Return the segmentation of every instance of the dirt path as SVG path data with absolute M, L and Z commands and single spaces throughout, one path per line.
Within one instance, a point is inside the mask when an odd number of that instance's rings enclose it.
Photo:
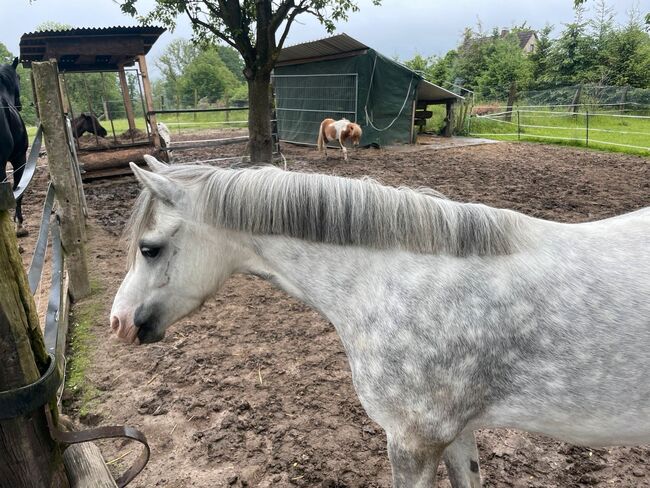
M 347 360 L 333 327 L 317 313 L 257 278 L 239 276 L 231 279 L 223 290 L 190 318 L 172 327 L 163 342 L 139 348 L 125 346 L 109 338 L 108 316 L 111 300 L 124 273 L 124 247 L 120 234 L 139 190 L 132 177 L 88 183 L 85 188 L 91 211 L 90 265 L 97 291 L 90 300 L 100 309 L 91 328 L 92 359 L 85 376 L 97 393 L 85 423 L 128 423 L 144 430 L 152 445 L 152 461 L 132 486 L 199 487 L 390 487 L 390 474 L 383 431 L 367 418 L 353 391 Z M 603 218 L 650 205 L 650 161 L 642 158 L 551 146 L 504 144 L 399 154 L 376 150 L 358 151 L 347 164 L 333 156 L 326 162 L 313 149 L 283 146 L 290 170 L 313 171 L 348 176 L 368 175 L 390 185 L 431 186 L 452 198 L 514 209 L 538 217 L 574 222 Z M 629 487 L 650 486 L 650 448 L 587 449 L 559 443 L 541 436 L 503 430 L 485 430 L 478 434 L 485 487 L 559 487 L 603 486 Z M 239 153 L 242 147 L 230 146 L 218 155 L 199 150 L 174 156 L 188 161 Z M 78 418 L 81 394 L 68 393 L 67 412 Z M 130 450 L 129 446 L 107 445 L 104 452 L 112 459 Z M 30 216 L 38 199 L 28 200 Z

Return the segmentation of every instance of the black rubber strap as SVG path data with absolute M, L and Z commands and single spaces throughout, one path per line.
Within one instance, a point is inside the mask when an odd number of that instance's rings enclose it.
M 42 126 L 39 122 L 38 128 L 29 153 L 21 179 L 18 185 L 14 191 L 14 198 L 17 199 L 23 194 L 31 181 L 35 172 L 37 162 L 42 142 L 42 137 L 43 131 Z
M 62 370 L 55 359 L 54 354 L 49 354 L 50 358 L 50 363 L 47 370 L 44 375 L 35 382 L 25 386 L 11 390 L 0 392 L 0 420 L 5 420 L 21 416 L 34 411 L 46 404 L 53 398 L 54 398 L 63 378 Z
M 50 181 L 48 188 L 42 214 L 41 224 L 39 230 L 39 234 L 30 266 L 28 272 L 28 282 L 32 294 L 34 294 L 41 278 L 45 254 L 46 253 L 49 231 L 49 226 L 55 194 L 54 187 Z

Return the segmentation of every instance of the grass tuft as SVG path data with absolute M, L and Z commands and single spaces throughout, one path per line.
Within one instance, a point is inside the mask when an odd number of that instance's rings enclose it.
M 93 355 L 93 342 L 94 336 L 92 329 L 102 315 L 102 306 L 99 297 L 102 287 L 98 281 L 91 280 L 92 295 L 75 305 L 71 311 L 70 319 L 71 327 L 69 333 L 69 348 L 65 388 L 79 401 L 79 413 L 82 417 L 89 414 L 100 395 L 99 391 L 89 379 L 87 374 Z

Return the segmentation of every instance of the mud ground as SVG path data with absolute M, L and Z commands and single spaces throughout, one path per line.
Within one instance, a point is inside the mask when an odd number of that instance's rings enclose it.
M 92 326 L 91 360 L 85 376 L 96 395 L 86 407 L 92 414 L 80 416 L 81 392 L 66 392 L 63 409 L 80 425 L 130 424 L 146 432 L 153 452 L 150 463 L 131 487 L 281 487 L 380 488 L 391 486 L 384 432 L 366 416 L 354 393 L 346 357 L 333 327 L 317 313 L 256 277 L 237 276 L 230 280 L 221 292 L 192 316 L 171 327 L 162 343 L 137 348 L 123 345 L 110 338 L 108 320 L 111 301 L 125 272 L 125 244 L 120 235 L 139 189 L 132 176 L 85 183 L 90 215 L 88 255 L 95 292 L 90 298 L 101 310 Z M 355 152 L 347 163 L 333 150 L 327 160 L 310 148 L 282 145 L 289 169 L 357 177 L 368 175 L 388 185 L 430 186 L 459 201 L 470 201 L 517 210 L 532 216 L 566 222 L 582 222 L 611 216 L 650 205 L 650 159 L 545 145 L 503 143 L 468 147 L 408 152 L 369 149 Z M 507 430 L 482 430 L 478 435 L 484 487 L 650 487 L 649 447 L 590 449 L 560 443 L 542 436 Z M 34 184 L 24 199 L 29 237 L 21 241 L 27 264 L 36 234 L 47 174 L 42 160 Z M 136 452 L 131 445 L 114 442 L 101 445 L 114 470 L 123 469 Z M 233 145 L 214 150 L 186 151 L 173 155 L 177 161 L 191 161 L 242 154 L 243 146 Z M 442 487 L 449 486 L 441 466 Z

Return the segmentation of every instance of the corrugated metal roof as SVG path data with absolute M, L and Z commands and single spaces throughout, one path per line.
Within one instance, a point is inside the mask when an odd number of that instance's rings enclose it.
M 160 35 L 165 32 L 165 28 L 154 26 L 115 26 L 113 27 L 84 27 L 60 30 L 51 30 L 26 33 L 21 36 L 20 45 L 20 58 L 25 67 L 29 67 L 33 61 L 41 61 L 46 58 L 56 58 L 61 68 L 72 71 L 114 70 L 119 65 L 132 65 L 136 56 L 147 54 Z
M 369 48 L 369 47 L 344 33 L 334 36 L 318 40 L 303 43 L 283 48 L 278 59 L 278 64 L 291 64 L 292 62 L 305 61 L 311 59 L 363 51 Z
M 434 102 L 432 101 L 453 100 L 463 100 L 463 97 L 441 87 L 425 80 L 421 80 L 417 89 L 417 100 L 427 101 Z
M 21 40 L 41 38 L 57 38 L 61 37 L 88 36 L 94 37 L 99 36 L 132 35 L 160 35 L 167 29 L 156 26 L 112 26 L 110 27 L 81 27 L 69 29 L 55 29 L 51 30 L 37 31 L 26 33 L 21 36 Z

